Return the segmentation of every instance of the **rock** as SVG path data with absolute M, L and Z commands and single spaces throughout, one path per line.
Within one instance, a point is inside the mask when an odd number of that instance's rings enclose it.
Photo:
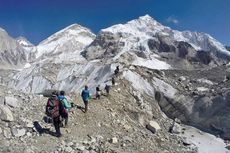
M 178 123 L 174 122 L 170 130 L 170 132 L 176 134 L 180 134 L 181 132 L 181 127 Z
M 26 127 L 31 128 L 35 127 L 34 126 L 33 121 L 32 123 L 31 121 L 27 123 L 26 126 Z
M 183 76 L 182 76 L 180 77 L 179 77 L 178 81 L 181 81 L 179 82 L 184 81 L 187 79 Z
M 71 133 L 71 130 L 67 129 L 66 128 L 66 133 Z
M 89 153 L 89 151 L 85 149 L 85 150 L 82 151 L 82 153 Z
M 128 131 L 132 128 L 130 125 L 125 124 L 124 127 L 125 130 Z
M 7 139 L 11 138 L 11 134 L 10 129 L 4 129 L 3 133 L 4 137 L 9 138 Z
M 81 151 L 85 150 L 85 146 L 81 145 L 83 146 L 77 146 L 77 149 Z
M 187 137 L 183 137 L 182 139 L 183 145 L 187 146 L 193 144 Z
M 1 120 L 10 122 L 14 121 L 13 115 L 11 111 L 7 106 L 1 105 L 0 106 L 0 118 Z
M 73 146 L 75 144 L 72 142 L 70 142 L 66 145 L 69 146 Z
M 0 126 L 0 135 L 2 132 L 2 130 Z
M 28 132 L 25 134 L 29 137 L 33 136 L 32 135 L 32 133 Z
M 202 87 L 198 87 L 195 89 L 199 92 L 204 92 L 210 90 L 208 88 Z
M 151 120 L 147 126 L 146 124 L 146 128 L 152 132 L 152 133 L 156 133 L 157 131 L 161 129 L 158 123 L 157 122 L 152 120 L 152 122 Z
M 174 122 L 181 124 L 181 120 L 177 118 L 176 119 L 175 117 Z
M 118 139 L 115 137 L 114 137 L 109 141 L 114 144 L 118 143 Z
M 69 153 L 73 151 L 74 150 L 70 147 L 66 147 L 65 150 L 65 151 Z
M 11 131 L 12 135 L 16 137 L 20 137 L 25 135 L 26 134 L 26 130 L 24 129 L 20 129 L 12 128 Z
M 5 105 L 7 105 L 14 108 L 17 107 L 19 107 L 19 103 L 17 99 L 13 97 L 5 97 Z
M 123 139 L 126 143 L 127 142 L 131 143 L 133 141 L 132 138 L 128 137 L 129 136 L 124 136 Z
M 225 147 L 226 149 L 230 150 L 230 145 L 229 145 Z

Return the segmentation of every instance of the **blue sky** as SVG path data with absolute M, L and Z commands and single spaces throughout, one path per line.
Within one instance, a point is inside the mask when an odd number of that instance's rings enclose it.
M 148 14 L 164 25 L 169 26 L 174 29 L 181 30 L 189 30 L 208 33 L 221 42 L 230 46 L 230 0 L 0 0 L 0 27 L 4 28 L 13 37 L 23 36 L 33 43 L 37 44 L 52 34 L 74 23 L 80 24 L 90 29 L 96 34 L 100 29 L 108 27 L 118 23 L 124 23 L 128 21 L 139 17 Z

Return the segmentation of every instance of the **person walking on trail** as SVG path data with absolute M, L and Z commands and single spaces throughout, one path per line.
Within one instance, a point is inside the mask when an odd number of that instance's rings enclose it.
M 115 85 L 115 78 L 113 76 L 111 81 L 113 86 Z
M 60 101 L 59 101 L 57 96 L 58 96 L 57 92 L 53 92 L 51 97 L 48 99 L 46 107 L 46 113 L 48 116 L 52 118 L 53 122 L 56 132 L 55 136 L 60 137 L 61 137 L 61 133 L 60 128 L 61 121 L 60 119 L 61 115 L 64 111 L 64 108 Z
M 82 90 L 81 96 L 85 106 L 85 113 L 86 113 L 88 109 L 88 105 L 90 96 L 87 84 L 84 89 L 85 90 Z
M 115 75 L 117 76 L 119 72 L 119 66 L 117 66 L 114 72 Z
M 65 91 L 60 91 L 60 95 L 58 97 L 59 100 L 62 104 L 64 108 L 64 112 L 62 117 L 64 118 L 65 122 L 65 127 L 69 126 L 68 125 L 68 115 L 69 117 L 68 113 L 71 108 L 71 105 L 67 100 L 65 96 Z
M 109 95 L 110 90 L 110 86 L 106 84 L 105 87 L 106 95 Z
M 101 93 L 100 86 L 99 84 L 96 88 L 96 99 L 100 99 Z

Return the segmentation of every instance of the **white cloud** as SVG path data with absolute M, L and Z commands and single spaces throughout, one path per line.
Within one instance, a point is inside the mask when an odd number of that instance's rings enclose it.
M 177 19 L 173 16 L 169 16 L 166 20 L 167 22 L 177 24 L 179 23 L 178 19 Z

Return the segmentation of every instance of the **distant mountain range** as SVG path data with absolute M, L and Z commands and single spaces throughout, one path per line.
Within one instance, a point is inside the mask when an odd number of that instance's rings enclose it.
M 128 56 L 131 63 L 140 65 L 140 58 L 145 61 L 145 66 L 148 66 L 155 62 L 159 62 L 164 65 L 162 68 L 167 67 L 183 68 L 182 64 L 190 68 L 195 66 L 190 63 L 198 63 L 206 65 L 217 65 L 230 60 L 230 53 L 223 45 L 208 34 L 188 31 L 181 31 L 174 30 L 161 24 L 148 15 L 146 15 L 137 19 L 130 21 L 125 24 L 120 24 L 101 30 L 97 36 L 88 29 L 77 24 L 74 24 L 54 34 L 40 43 L 36 47 L 25 38 L 21 37 L 14 39 L 8 35 L 6 31 L 2 29 L 0 31 L 0 41 L 1 39 L 0 51 L 1 65 L 7 65 L 3 68 L 18 67 L 22 68 L 24 64 L 51 58 L 57 62 L 71 62 L 78 62 L 86 60 L 100 59 L 104 60 L 110 58 L 113 60 L 121 60 L 120 57 Z M 126 61 L 128 58 L 122 59 Z

